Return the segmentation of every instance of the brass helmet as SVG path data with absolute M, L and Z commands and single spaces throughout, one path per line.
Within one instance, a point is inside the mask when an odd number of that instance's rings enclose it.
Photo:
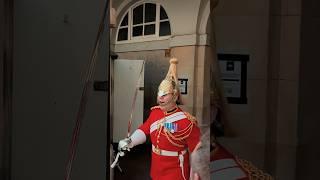
M 179 91 L 177 75 L 177 68 L 178 60 L 175 58 L 171 58 L 170 60 L 170 64 L 168 72 L 165 78 L 160 84 L 158 88 L 158 97 L 163 96 L 170 93 L 174 93 L 173 94 L 176 102 L 178 100 L 180 92 L 179 94 Z

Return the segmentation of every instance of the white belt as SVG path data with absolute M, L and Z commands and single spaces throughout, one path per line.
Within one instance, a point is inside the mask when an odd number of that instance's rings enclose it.
M 184 155 L 187 151 L 186 149 L 182 151 L 180 151 L 180 153 L 176 151 L 170 151 L 164 150 L 157 148 L 153 145 L 152 144 L 152 148 L 153 152 L 159 155 L 168 156 L 178 156 L 179 158 L 180 166 L 182 175 L 184 180 L 186 180 L 184 173 L 184 166 L 183 168 L 184 160 Z
M 182 151 L 176 152 L 178 151 L 170 151 L 164 150 L 157 148 L 153 145 L 152 146 L 152 151 L 157 154 L 159 155 L 166 156 L 179 156 L 180 154 L 184 155 L 187 151 L 186 149 Z

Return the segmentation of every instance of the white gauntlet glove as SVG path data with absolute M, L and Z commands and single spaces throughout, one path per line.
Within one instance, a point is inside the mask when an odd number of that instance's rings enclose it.
M 125 150 L 130 151 L 130 147 L 131 149 L 130 145 L 131 141 L 132 143 L 131 138 L 126 138 L 121 140 L 120 139 L 118 146 L 118 151 L 127 151 Z
M 125 151 L 130 151 L 130 147 L 131 148 L 139 144 L 141 144 L 145 142 L 146 140 L 146 136 L 142 130 L 138 129 L 128 138 L 126 138 L 119 141 L 118 148 L 118 152 L 114 161 L 111 165 L 111 168 L 113 168 L 117 165 L 118 161 L 118 159 L 121 155 L 121 157 L 125 155 Z
M 138 129 L 128 138 L 126 138 L 124 139 L 119 141 L 118 148 L 119 151 L 126 151 L 124 150 L 130 151 L 130 147 L 131 148 L 139 144 L 141 144 L 145 142 L 146 140 L 146 136 L 142 130 Z

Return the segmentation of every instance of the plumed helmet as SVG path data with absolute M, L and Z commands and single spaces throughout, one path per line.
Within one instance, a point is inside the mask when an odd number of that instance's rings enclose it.
M 179 94 L 178 80 L 177 77 L 177 68 L 178 60 L 175 58 L 171 58 L 170 60 L 170 64 L 168 72 L 165 78 L 160 84 L 158 88 L 158 96 L 162 96 L 167 94 L 172 93 L 178 98 Z

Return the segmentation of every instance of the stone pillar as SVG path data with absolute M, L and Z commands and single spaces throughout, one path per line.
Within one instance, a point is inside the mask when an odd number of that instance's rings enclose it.
M 270 0 L 270 7 L 269 55 L 268 72 L 267 110 L 265 161 L 266 170 L 270 173 L 277 179 L 295 179 L 297 142 L 298 100 L 298 88 L 299 84 L 298 80 L 299 74 L 300 48 L 300 1 L 287 0 L 276 1 L 278 0 Z

